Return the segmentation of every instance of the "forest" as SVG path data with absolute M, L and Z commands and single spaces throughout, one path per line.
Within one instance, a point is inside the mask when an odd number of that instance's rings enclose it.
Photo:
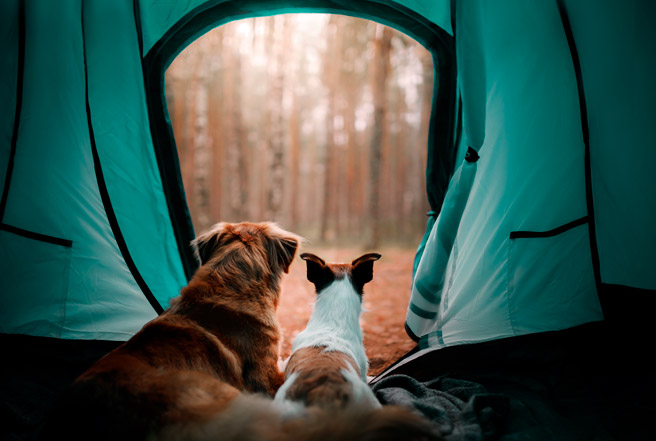
M 288 14 L 229 22 L 206 33 L 181 52 L 167 70 L 165 78 L 167 106 L 177 146 L 188 205 L 197 233 L 218 221 L 272 220 L 318 244 L 358 244 L 372 249 L 381 245 L 417 245 L 424 231 L 428 206 L 425 189 L 426 154 L 434 72 L 432 56 L 424 47 L 403 33 L 371 21 L 347 16 L 320 14 Z

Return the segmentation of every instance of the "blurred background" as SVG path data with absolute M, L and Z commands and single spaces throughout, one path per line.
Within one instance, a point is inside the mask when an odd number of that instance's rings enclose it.
M 207 33 L 186 48 L 170 65 L 165 79 L 168 107 L 177 145 L 186 193 L 196 233 L 218 221 L 273 220 L 305 237 L 316 246 L 353 246 L 370 249 L 386 246 L 416 248 L 424 232 L 428 207 L 425 189 L 426 150 L 433 83 L 433 57 L 421 45 L 400 32 L 368 20 L 328 14 L 289 14 L 230 22 Z

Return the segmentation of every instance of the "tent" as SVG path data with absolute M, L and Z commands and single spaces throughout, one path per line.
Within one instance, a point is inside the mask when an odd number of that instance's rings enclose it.
M 209 29 L 240 18 L 298 12 L 328 12 L 362 17 L 395 27 L 421 42 L 434 56 L 435 83 L 429 135 L 426 194 L 431 206 L 426 234 L 418 249 L 405 329 L 419 346 L 371 384 L 385 396 L 385 382 L 403 376 L 423 384 L 449 369 L 461 377 L 477 365 L 507 375 L 510 364 L 532 379 L 547 366 L 575 366 L 548 377 L 549 381 L 581 391 L 558 402 L 571 405 L 532 414 L 532 428 L 508 424 L 491 435 L 539 433 L 540 439 L 569 439 L 561 432 L 544 429 L 579 417 L 568 437 L 591 436 L 580 427 L 599 426 L 598 439 L 631 434 L 625 439 L 641 439 L 654 382 L 647 356 L 653 347 L 650 320 L 656 296 L 656 182 L 652 169 L 656 159 L 656 26 L 656 4 L 645 0 L 615 1 L 569 0 L 301 0 L 103 0 L 4 0 L 0 7 L 0 332 L 9 361 L 3 366 L 2 407 L 7 429 L 15 439 L 27 439 L 58 392 L 88 364 L 129 337 L 164 308 L 198 266 L 188 245 L 195 235 L 188 212 L 164 92 L 164 72 L 176 55 Z M 599 387 L 607 389 L 606 401 L 623 408 L 627 424 L 612 423 L 621 417 L 597 405 L 581 413 Z M 529 402 L 501 387 L 510 415 Z M 605 369 L 619 359 L 624 370 Z M 598 383 L 586 382 L 588 372 L 595 372 Z M 546 408 L 542 395 L 531 402 Z

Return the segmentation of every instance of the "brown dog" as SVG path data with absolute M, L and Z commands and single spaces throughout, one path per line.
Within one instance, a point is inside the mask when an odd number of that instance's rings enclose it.
M 249 409 L 266 420 L 277 417 L 267 401 L 258 399 L 245 404 L 242 391 L 273 396 L 284 379 L 277 366 L 280 334 L 276 313 L 279 298 L 281 274 L 288 271 L 299 244 L 299 237 L 270 223 L 250 223 L 232 224 L 220 223 L 192 243 L 202 264 L 189 283 L 162 314 L 147 324 L 127 342 L 101 359 L 77 379 L 41 434 L 43 439 L 106 440 L 118 441 L 156 439 L 239 439 L 259 436 L 242 433 L 247 427 Z

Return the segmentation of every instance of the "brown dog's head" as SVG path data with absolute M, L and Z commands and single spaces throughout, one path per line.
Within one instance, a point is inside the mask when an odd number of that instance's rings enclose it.
M 274 223 L 269 222 L 257 223 L 245 222 L 232 224 L 223 222 L 215 225 L 209 230 L 199 236 L 191 243 L 197 257 L 202 265 L 221 266 L 232 266 L 241 271 L 246 275 L 254 271 L 258 272 L 268 268 L 276 275 L 287 272 L 301 241 L 301 237 L 282 229 Z

